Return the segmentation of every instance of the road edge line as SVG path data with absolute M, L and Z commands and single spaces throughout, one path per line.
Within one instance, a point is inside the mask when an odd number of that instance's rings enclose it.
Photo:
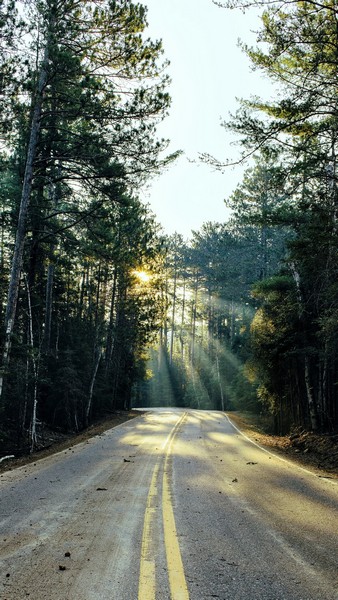
M 239 429 L 236 425 L 232 422 L 227 413 L 224 413 L 224 415 L 232 427 L 242 436 L 249 442 L 257 447 L 261 450 L 268 454 L 292 467 L 295 467 L 300 470 L 316 478 L 326 482 L 332 485 L 337 486 L 338 482 L 332 480 L 324 476 L 321 476 L 314 472 L 309 470 L 295 462 L 280 456 L 276 453 L 265 448 L 253 440 Z

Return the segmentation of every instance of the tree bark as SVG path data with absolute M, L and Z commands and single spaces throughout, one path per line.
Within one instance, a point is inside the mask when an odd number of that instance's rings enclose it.
M 52 317 L 53 293 L 53 289 L 54 275 L 55 267 L 53 263 L 49 263 L 47 272 L 46 293 L 45 321 L 44 333 L 43 348 L 46 353 L 50 352 L 51 331 Z
M 108 376 L 112 358 L 113 347 L 114 331 L 115 315 L 115 311 L 117 284 L 118 274 L 116 266 L 114 272 L 113 282 L 111 295 L 110 312 L 109 325 L 108 325 L 106 342 L 105 359 L 105 369 L 106 377 Z
M 26 224 L 29 207 L 35 159 L 41 122 L 41 118 L 43 95 L 47 80 L 48 46 L 45 51 L 37 87 L 30 131 L 30 137 L 28 146 L 25 171 L 22 190 L 21 199 L 12 264 L 8 291 L 6 312 L 5 317 L 5 340 L 3 352 L 2 368 L 0 375 L 0 401 L 2 396 L 4 376 L 8 366 L 18 298 L 26 232 Z
M 174 277 L 173 298 L 172 310 L 171 327 L 170 352 L 170 365 L 172 364 L 173 356 L 174 341 L 175 329 L 175 322 L 176 302 L 176 298 L 177 276 L 177 270 L 176 261 L 175 264 Z
M 186 281 L 184 277 L 183 284 L 183 290 L 182 305 L 181 326 L 180 336 L 181 348 L 181 359 L 183 363 L 184 361 L 184 340 L 183 333 L 184 329 L 185 313 L 186 293 Z
M 304 376 L 306 391 L 308 411 L 312 430 L 314 431 L 318 430 L 318 418 L 317 414 L 315 398 L 314 399 L 313 389 L 311 385 L 309 357 L 307 353 L 305 353 L 304 360 Z M 301 289 L 300 284 L 300 276 L 294 264 L 290 263 L 290 268 L 293 278 L 295 282 L 297 292 L 298 310 L 298 314 L 301 324 L 303 321 L 303 301 Z
M 88 426 L 89 422 L 89 417 L 92 405 L 93 391 L 97 373 L 99 365 L 101 358 L 101 352 L 100 348 L 96 348 L 94 354 L 94 366 L 90 384 L 88 399 L 86 408 L 85 419 L 85 425 Z
M 309 359 L 307 355 L 305 355 L 305 374 L 304 372 L 306 388 L 308 404 L 309 413 L 312 431 L 316 431 L 318 428 L 318 420 L 317 416 L 316 405 L 313 393 L 313 389 L 311 385 L 310 374 L 310 370 Z
M 219 385 L 220 390 L 221 404 L 221 410 L 224 411 L 225 409 L 224 396 L 222 383 L 220 371 L 219 362 L 219 358 L 217 348 L 216 349 L 216 354 L 215 359 L 216 357 L 216 363 L 217 377 Z
M 30 290 L 27 278 L 26 279 L 27 298 L 28 304 L 29 330 L 29 344 L 31 349 L 32 357 L 32 361 L 34 377 L 34 382 L 33 403 L 31 423 L 31 441 L 30 452 L 32 453 L 34 449 L 36 442 L 37 409 L 38 400 L 37 399 L 38 372 L 38 363 L 34 351 L 33 321 L 31 298 Z

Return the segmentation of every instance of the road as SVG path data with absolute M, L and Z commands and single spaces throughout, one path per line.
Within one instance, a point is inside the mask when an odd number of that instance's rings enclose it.
M 0 549 L 1 569 L 0 596 L 2 600 L 178 600 L 218 598 L 222 600 L 338 600 L 338 481 L 307 471 L 264 450 L 241 434 L 222 412 L 169 409 L 157 409 L 60 453 L 26 466 L 2 474 L 0 480 Z

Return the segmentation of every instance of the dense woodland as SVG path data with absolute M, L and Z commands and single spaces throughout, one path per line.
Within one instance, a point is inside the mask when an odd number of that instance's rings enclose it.
M 232 210 L 232 221 L 222 225 L 209 223 L 193 235 L 192 241 L 182 254 L 177 249 L 181 244 L 173 243 L 170 296 L 173 309 L 161 334 L 159 365 L 170 372 L 173 396 L 181 398 L 182 404 L 205 407 L 250 409 L 269 414 L 273 417 L 275 431 L 284 433 L 297 426 L 323 432 L 338 431 L 337 394 L 338 261 L 337 234 L 338 199 L 337 192 L 338 109 L 337 98 L 338 40 L 338 6 L 334 0 L 296 2 L 292 0 L 286 2 L 238 0 L 224 4 L 215 1 L 222 9 L 259 7 L 263 10 L 256 48 L 241 45 L 255 67 L 274 84 L 275 98 L 269 102 L 256 98 L 242 99 L 237 113 L 222 125 L 239 135 L 240 156 L 225 162 L 209 155 L 202 155 L 202 160 L 226 173 L 227 165 L 250 161 L 242 182 L 226 202 Z M 156 397 L 161 378 L 155 378 L 152 392 Z
M 138 199 L 138 191 L 149 176 L 158 173 L 175 156 L 165 156 L 167 141 L 156 138 L 156 125 L 167 113 L 170 101 L 161 44 L 146 38 L 146 9 L 129 1 L 106 1 L 51 0 L 15 2 L 5 0 L 0 3 L 1 63 L 0 67 L 1 139 L 0 173 L 1 217 L 1 274 L 0 293 L 2 360 L 0 395 L 3 446 L 15 430 L 18 443 L 35 445 L 38 429 L 44 426 L 73 430 L 84 428 L 99 412 L 129 407 L 132 385 L 140 366 L 143 351 L 161 320 L 161 303 L 157 301 L 156 287 L 146 295 L 138 284 L 137 274 L 146 262 L 148 269 L 159 270 L 161 240 L 153 217 Z
M 233 1 L 235 7 L 261 5 L 263 12 L 256 48 L 243 47 L 254 65 L 275 83 L 275 100 L 245 99 L 224 127 L 237 133 L 242 154 L 233 162 L 249 161 L 242 183 L 226 201 L 233 217 L 226 223 L 207 223 L 186 242 L 179 234 L 165 238 L 149 209 L 139 199 L 141 186 L 177 158 L 166 153 L 167 141 L 157 138 L 156 127 L 170 109 L 169 83 L 161 43 L 147 38 L 146 8 L 130 1 L 82 0 L 45 0 L 26 2 L 0 0 L 0 204 L 0 318 L 1 322 L 0 445 L 4 454 L 16 446 L 33 449 L 45 427 L 76 432 L 107 412 L 145 405 L 171 405 L 218 409 L 243 409 L 271 415 L 276 431 L 285 433 L 295 426 L 326 432 L 338 431 L 338 390 L 337 181 L 336 156 L 338 140 L 337 72 L 338 66 L 338 8 L 333 0 L 295 2 Z M 205 154 L 201 159 L 226 173 L 227 163 Z

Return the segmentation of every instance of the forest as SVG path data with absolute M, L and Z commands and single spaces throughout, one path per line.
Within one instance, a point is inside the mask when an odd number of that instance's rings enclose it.
M 0 207 L 0 323 L 1 360 L 0 383 L 0 453 L 7 454 L 13 447 L 34 450 L 44 428 L 78 432 L 101 416 L 131 407 L 169 405 L 208 409 L 250 411 L 271 416 L 275 433 L 288 433 L 296 426 L 319 432 L 338 432 L 338 344 L 337 225 L 338 209 L 336 155 L 338 144 L 337 72 L 338 68 L 338 9 L 334 0 L 277 2 L 240 0 L 218 5 L 220 9 L 260 7 L 263 11 L 256 47 L 241 46 L 254 66 L 273 82 L 276 97 L 268 102 L 253 97 L 240 101 L 238 111 L 222 125 L 237 134 L 240 156 L 227 162 L 204 153 L 199 159 L 223 172 L 233 163 L 248 163 L 242 182 L 225 202 L 232 215 L 226 223 L 207 222 L 186 241 L 179 234 L 165 236 L 148 206 L 140 201 L 140 191 L 147 181 L 174 162 L 180 152 L 168 154 L 168 141 L 157 137 L 157 127 L 170 108 L 170 86 L 161 42 L 147 38 L 147 12 L 143 4 L 119 0 L 34 0 L 27 2 L 0 0 Z

